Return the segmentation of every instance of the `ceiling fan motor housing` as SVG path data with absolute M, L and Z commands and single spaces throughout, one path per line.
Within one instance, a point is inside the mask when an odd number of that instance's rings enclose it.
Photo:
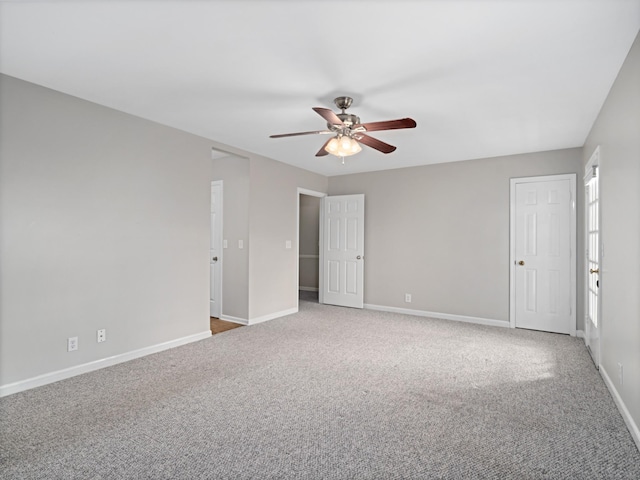
M 345 110 L 349 108 L 352 104 L 353 100 L 351 97 L 345 96 L 341 96 L 334 99 L 334 104 L 342 110 L 342 113 L 335 114 L 343 123 L 347 128 L 360 123 L 359 117 L 355 115 L 345 113 Z M 328 123 L 328 127 L 332 130 L 339 130 L 330 123 Z
M 360 118 L 356 115 L 344 113 L 339 113 L 335 115 L 342 121 L 345 126 L 350 127 L 354 125 L 360 124 Z M 336 130 L 336 126 L 331 124 L 332 123 L 327 123 L 329 129 Z

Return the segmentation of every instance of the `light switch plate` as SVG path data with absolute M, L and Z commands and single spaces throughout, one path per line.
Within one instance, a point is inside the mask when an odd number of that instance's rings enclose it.
M 243 240 L 239 240 L 238 243 L 238 247 L 239 249 L 243 249 Z
M 228 248 L 228 243 L 227 239 L 224 239 L 223 242 L 223 248 Z
M 285 248 L 287 249 L 291 249 L 292 247 L 292 242 L 289 240 L 288 239 L 285 243 Z

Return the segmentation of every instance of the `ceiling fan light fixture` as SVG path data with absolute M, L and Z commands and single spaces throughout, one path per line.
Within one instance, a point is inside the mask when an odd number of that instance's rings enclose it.
M 362 150 L 362 148 L 357 141 L 347 136 L 338 136 L 331 139 L 326 146 L 325 149 L 328 153 L 338 157 L 342 157 L 354 155 Z

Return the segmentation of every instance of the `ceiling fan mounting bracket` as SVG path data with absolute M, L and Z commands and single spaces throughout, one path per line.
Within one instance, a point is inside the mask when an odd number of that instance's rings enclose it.
M 351 97 L 345 96 L 341 96 L 334 99 L 334 104 L 343 111 L 342 112 L 342 113 L 352 105 L 353 100 Z

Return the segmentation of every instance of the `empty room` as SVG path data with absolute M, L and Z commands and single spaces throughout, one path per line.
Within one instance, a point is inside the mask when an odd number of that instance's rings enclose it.
M 0 477 L 4 479 L 639 479 L 640 471 L 640 0 L 305 0 L 0 1 Z

